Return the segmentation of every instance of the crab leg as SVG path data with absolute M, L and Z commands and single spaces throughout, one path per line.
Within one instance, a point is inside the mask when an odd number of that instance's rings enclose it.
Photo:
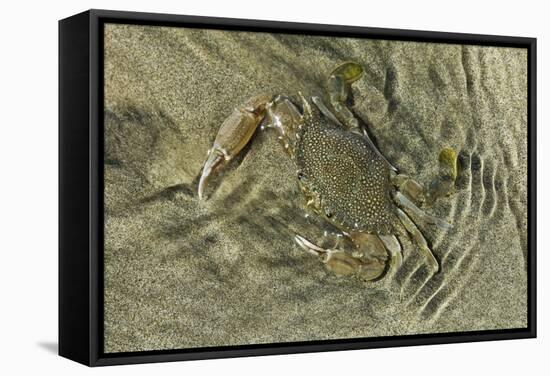
M 392 171 L 390 174 L 390 178 L 393 185 L 416 203 L 423 204 L 426 200 L 426 190 L 424 186 L 412 178 L 408 175 L 404 174 L 398 174 Z
M 202 199 L 205 187 L 208 179 L 215 170 L 232 159 L 237 155 L 250 140 L 259 124 L 265 116 L 266 108 L 272 97 L 271 95 L 263 94 L 252 97 L 242 105 L 234 109 L 232 113 L 222 124 L 215 139 L 213 146 L 208 152 L 208 157 L 203 167 L 199 182 L 198 191 L 199 199 Z
M 418 207 L 410 200 L 404 195 L 401 192 L 397 191 L 394 196 L 398 204 L 405 208 L 410 210 L 415 215 L 425 222 L 436 226 L 444 230 L 452 228 L 452 225 L 440 219 L 425 212 Z
M 351 84 L 361 78 L 363 74 L 363 68 L 359 64 L 352 62 L 346 62 L 336 67 L 330 74 L 326 84 L 330 103 L 336 115 L 348 128 L 351 131 L 362 135 L 372 148 L 386 163 L 391 170 L 398 171 L 378 149 L 367 133 L 366 129 L 362 129 L 357 119 L 345 103 L 351 94 Z M 318 98 L 315 103 L 325 115 L 330 112 Z M 334 116 L 327 116 L 332 119 Z
M 324 249 L 316 245 L 299 235 L 295 235 L 295 242 L 302 248 L 308 252 L 319 257 L 328 269 L 338 276 L 349 276 L 358 273 L 364 265 L 359 258 L 354 257 L 342 250 L 336 249 Z
M 330 74 L 326 84 L 330 102 L 336 113 L 351 130 L 359 130 L 359 125 L 358 121 L 347 107 L 345 103 L 351 92 L 351 84 L 361 78 L 363 74 L 363 69 L 359 64 L 351 62 L 346 62 L 336 67 Z
M 296 133 L 297 128 L 302 124 L 302 116 L 292 102 L 286 97 L 278 95 L 266 106 L 266 119 L 262 124 L 261 129 L 272 128 L 276 130 L 278 134 L 278 139 L 287 154 L 292 157 L 294 156 L 294 140 L 292 136 Z
M 301 248 L 314 255 L 318 256 L 325 265 L 326 268 L 338 276 L 348 276 L 355 275 L 366 281 L 371 281 L 380 277 L 385 270 L 383 262 L 374 258 L 369 260 L 366 260 L 357 255 L 344 251 L 336 244 L 333 249 L 324 249 L 314 244 L 300 235 L 295 235 L 295 241 Z M 379 245 L 383 248 L 383 242 Z
M 439 155 L 439 174 L 430 184 L 428 192 L 428 203 L 434 203 L 438 198 L 448 196 L 454 192 L 455 182 L 458 174 L 457 161 L 457 154 L 455 150 L 451 148 L 443 148 Z
M 401 222 L 412 237 L 425 257 L 429 266 L 433 273 L 437 273 L 439 270 L 439 264 L 437 260 L 428 246 L 427 241 L 411 219 L 400 208 L 396 208 L 399 218 Z
M 457 161 L 457 152 L 453 149 L 448 147 L 441 150 L 439 157 L 439 170 L 438 174 L 432 181 L 427 189 L 421 184 L 412 179 L 409 175 L 393 173 L 391 175 L 392 183 L 409 198 L 420 204 L 425 203 L 429 205 L 433 204 L 438 198 L 445 197 L 455 192 L 455 183 L 458 174 Z
M 300 235 L 295 235 L 295 242 L 303 249 L 309 253 L 316 256 L 320 256 L 329 252 L 329 250 L 324 249 L 314 244 Z
M 380 240 L 381 240 L 385 247 L 391 255 L 391 261 L 390 268 L 394 271 L 401 267 L 403 261 L 402 250 L 400 243 L 395 235 L 379 235 Z

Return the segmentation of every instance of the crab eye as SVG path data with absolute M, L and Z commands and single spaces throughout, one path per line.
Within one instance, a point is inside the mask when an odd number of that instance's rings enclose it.
M 302 172 L 298 172 L 297 176 L 299 180 L 302 180 L 305 176 Z

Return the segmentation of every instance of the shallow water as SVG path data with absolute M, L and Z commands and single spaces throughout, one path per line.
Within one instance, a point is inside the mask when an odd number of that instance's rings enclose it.
M 105 352 L 115 352 L 379 336 L 527 327 L 526 235 L 527 227 L 527 52 L 520 49 L 217 31 L 107 24 L 105 38 Z M 336 277 L 292 241 L 295 233 L 318 240 L 325 226 L 304 217 L 293 165 L 271 132 L 258 132 L 250 145 L 208 186 L 208 201 L 197 200 L 197 177 L 220 124 L 234 107 L 260 92 L 314 95 L 322 94 L 325 76 L 336 64 L 350 60 L 360 63 L 366 69 L 363 78 L 354 84 L 354 111 L 366 124 L 381 152 L 400 170 L 427 184 L 437 172 L 437 154 L 442 147 L 452 147 L 460 152 L 456 194 L 437 203 L 426 211 L 453 223 L 453 229 L 441 231 L 418 222 L 441 265 L 441 272 L 430 277 L 421 253 L 406 237 L 400 237 L 405 262 L 393 278 L 367 283 L 351 278 Z

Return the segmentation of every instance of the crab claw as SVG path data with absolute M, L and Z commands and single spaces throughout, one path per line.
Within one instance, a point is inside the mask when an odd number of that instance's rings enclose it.
M 303 237 L 299 235 L 295 235 L 295 241 L 301 248 L 310 253 L 316 256 L 321 256 L 325 254 L 327 254 L 328 251 L 324 249 L 319 247 Z
M 265 116 L 266 108 L 272 99 L 272 95 L 264 94 L 260 94 L 249 99 L 243 104 L 235 109 L 226 119 L 222 124 L 217 134 L 213 147 L 209 150 L 207 159 L 203 167 L 199 181 L 198 192 L 199 199 L 203 198 L 207 181 L 214 171 L 237 155 L 251 139 L 257 127 Z
M 205 185 L 208 179 L 214 170 L 224 162 L 228 161 L 230 158 L 225 155 L 224 150 L 215 145 L 208 153 L 208 157 L 204 165 L 199 182 L 198 191 L 198 196 L 202 201 Z
M 337 275 L 342 276 L 355 274 L 361 268 L 361 262 L 352 256 L 341 250 L 333 249 L 324 249 L 314 244 L 300 235 L 296 235 L 295 238 L 296 243 L 303 249 L 312 254 L 319 257 L 328 269 Z
M 371 281 L 380 277 L 383 273 L 386 265 L 376 260 L 364 260 L 340 249 L 324 249 L 312 243 L 300 235 L 295 235 L 295 241 L 299 246 L 308 252 L 319 257 L 327 269 L 338 276 L 348 276 L 355 275 L 366 281 Z

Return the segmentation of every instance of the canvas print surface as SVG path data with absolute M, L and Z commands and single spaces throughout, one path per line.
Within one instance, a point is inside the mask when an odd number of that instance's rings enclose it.
M 527 49 L 201 29 L 117 24 L 104 25 L 104 276 L 104 353 L 109 353 L 460 332 L 527 327 Z

